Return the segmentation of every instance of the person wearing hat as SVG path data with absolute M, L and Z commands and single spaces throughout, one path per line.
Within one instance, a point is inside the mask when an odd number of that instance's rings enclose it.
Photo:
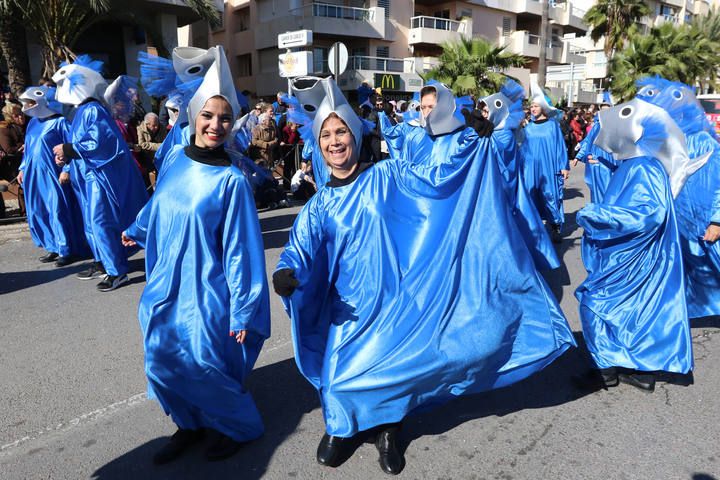
M 550 105 L 543 92 L 537 84 L 533 84 L 531 90 L 532 98 L 530 108 L 531 120 L 524 129 L 524 139 L 521 146 L 521 154 L 523 159 L 522 172 L 525 187 L 542 218 L 550 225 L 553 242 L 558 243 L 562 241 L 562 228 L 564 221 L 563 197 L 564 181 L 568 177 L 570 168 L 563 135 L 556 118 L 562 112 Z
M 192 445 L 201 441 L 209 429 L 215 438 L 205 453 L 208 460 L 220 460 L 235 454 L 244 443 L 262 436 L 264 427 L 255 403 L 244 384 L 270 331 L 270 314 L 262 238 L 251 186 L 237 165 L 240 161 L 223 146 L 230 138 L 234 120 L 240 111 L 229 67 L 221 46 L 217 47 L 215 60 L 188 106 L 191 145 L 174 147 L 167 159 L 172 167 L 135 223 L 121 235 L 124 245 L 141 244 L 145 249 L 147 284 L 141 296 L 138 315 L 144 339 L 145 361 L 149 397 L 156 399 L 179 428 L 154 457 L 155 464 L 167 463 L 177 458 Z
M 406 463 L 399 445 L 401 433 L 400 423 L 407 415 L 460 396 L 514 383 L 543 368 L 574 344 L 574 337 L 550 290 L 534 266 L 526 246 L 507 240 L 520 236 L 505 195 L 490 138 L 480 138 L 455 111 L 455 97 L 446 89 L 434 88 L 434 110 L 424 118 L 427 135 L 433 137 L 420 163 L 404 159 L 379 162 L 373 166 L 360 162 L 363 125 L 331 78 L 318 83 L 326 91 L 312 122 L 312 133 L 331 172 L 330 182 L 310 199 L 298 216 L 272 279 L 275 290 L 282 297 L 292 322 L 297 366 L 320 396 L 326 430 L 317 448 L 316 460 L 323 465 L 338 468 L 367 437 L 374 440 L 381 469 L 387 474 L 399 474 Z

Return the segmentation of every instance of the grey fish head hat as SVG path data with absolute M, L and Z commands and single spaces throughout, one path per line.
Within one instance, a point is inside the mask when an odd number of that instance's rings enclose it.
M 457 105 L 453 94 L 444 84 L 437 82 L 433 82 L 425 87 L 434 89 L 436 93 L 436 105 L 428 115 L 420 121 L 424 124 L 425 130 L 432 136 L 437 136 L 453 132 L 461 128 L 465 127 L 465 122 L 457 110 Z
M 301 77 L 296 77 L 293 81 L 293 94 L 299 102 L 303 111 L 310 119 L 314 119 L 317 112 L 326 95 L 326 90 L 322 83 L 323 79 L 319 77 L 305 76 Z
M 223 98 L 230 104 L 233 115 L 233 123 L 240 113 L 240 106 L 238 101 L 233 79 L 227 59 L 224 50 L 222 46 L 218 46 L 213 49 L 215 59 L 205 74 L 202 83 L 189 102 L 187 109 L 190 133 L 195 134 L 195 119 L 205 105 L 207 100 L 215 96 L 219 96 Z
M 194 47 L 175 47 L 172 52 L 172 60 L 174 69 L 181 82 L 188 82 L 203 77 L 208 70 L 210 66 L 215 60 L 215 46 L 209 49 L 205 49 Z
M 354 137 L 357 152 L 359 152 L 362 144 L 363 136 L 363 124 L 333 79 L 327 78 L 318 82 L 324 93 L 324 97 L 320 103 L 314 116 L 312 127 L 313 137 L 319 144 L 319 138 L 323 123 L 331 113 L 337 114 L 347 125 L 350 129 Z

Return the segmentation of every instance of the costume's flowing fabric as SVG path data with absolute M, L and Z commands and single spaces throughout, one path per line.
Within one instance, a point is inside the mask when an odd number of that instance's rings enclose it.
M 510 385 L 540 370 L 574 344 L 574 337 L 555 299 L 536 268 L 525 243 L 509 241 L 520 235 L 505 195 L 491 142 L 466 129 L 463 135 L 440 135 L 431 146 L 432 162 L 418 164 L 402 161 L 381 161 L 349 185 L 320 190 L 300 212 L 277 268 L 293 268 L 301 286 L 284 302 L 291 318 L 297 363 L 301 372 L 319 391 L 328 434 L 346 437 L 380 424 L 397 422 L 414 410 L 448 400 L 452 397 Z
M 705 131 L 687 135 L 689 157 L 694 158 L 713 152 L 706 164 L 690 176 L 675 200 L 675 205 L 684 261 L 688 312 L 689 318 L 720 315 L 720 242 L 711 243 L 703 240 L 706 228 L 713 222 L 720 224 L 720 145 Z
M 238 441 L 254 440 L 263 433 L 263 424 L 250 393 L 245 390 L 243 382 L 253 367 L 264 341 L 270 334 L 270 310 L 262 238 L 251 188 L 241 171 L 234 166 L 213 166 L 190 160 L 181 147 L 177 147 L 168 156 L 174 163 L 137 221 L 126 233 L 135 239 L 138 231 L 145 236 L 147 284 L 140 299 L 139 318 L 144 337 L 145 361 L 149 397 L 155 397 L 180 428 L 212 428 Z M 230 332 L 248 331 L 245 344 L 238 344 Z
M 522 169 L 522 180 L 527 191 L 542 219 L 550 223 L 561 226 L 564 222 L 563 195 L 564 180 L 559 170 L 569 169 L 566 148 L 561 130 L 556 120 L 551 119 L 543 122 L 530 122 L 524 129 L 524 139 L 521 147 Z
M 23 184 L 29 228 L 34 243 L 48 251 L 63 256 L 87 256 L 89 251 L 85 236 L 81 207 L 71 185 L 60 183 L 59 176 L 62 170 L 54 161 L 53 147 L 65 142 L 67 131 L 67 122 L 63 117 L 57 116 L 44 119 L 31 118 L 28 124 L 25 137 L 25 151 L 19 170 L 23 172 Z
M 170 130 L 155 154 L 154 163 L 158 173 L 157 176 L 157 181 L 158 183 L 166 167 L 165 160 L 174 147 L 180 145 L 186 146 L 190 144 L 190 136 L 187 122 L 181 123 L 176 123 Z
M 600 123 L 596 120 L 591 129 L 580 144 L 580 147 L 575 157 L 579 160 L 585 162 L 585 181 L 590 191 L 590 201 L 593 203 L 601 203 L 613 172 L 617 167 L 617 163 L 614 159 L 611 153 L 605 151 L 593 143 L 600 130 Z M 590 163 L 587 159 L 588 155 L 592 155 L 592 159 L 599 163 Z
M 668 175 L 659 161 L 648 156 L 622 161 L 608 185 L 603 202 L 587 204 L 577 215 L 578 224 L 585 229 L 583 259 L 589 277 L 577 288 L 576 295 L 580 303 L 580 313 L 585 341 L 593 359 L 599 368 L 618 366 L 644 371 L 664 371 L 687 374 L 693 367 L 692 346 L 685 299 L 682 256 Z
M 108 274 L 115 276 L 124 274 L 128 272 L 127 255 L 133 251 L 122 246 L 120 236 L 123 230 L 134 221 L 137 214 L 146 202 L 148 197 L 143 180 L 126 143 L 122 138 L 115 122 L 107 110 L 96 101 L 90 101 L 79 106 L 73 119 L 69 134 L 69 142 L 80 157 L 73 159 L 71 163 L 80 162 L 84 164 L 78 170 L 84 173 L 86 206 L 84 212 L 85 229 L 92 231 L 90 240 L 96 259 L 100 260 Z

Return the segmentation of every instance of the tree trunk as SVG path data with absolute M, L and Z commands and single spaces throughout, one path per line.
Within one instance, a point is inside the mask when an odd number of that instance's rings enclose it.
M 24 27 L 17 21 L 21 16 L 11 10 L 5 15 L 0 15 L 0 48 L 8 69 L 8 81 L 10 89 L 16 96 L 22 94 L 25 88 L 31 84 L 31 78 L 28 57 L 26 37 Z
M 541 25 L 540 29 L 538 73 L 537 78 L 538 85 L 543 89 L 545 86 L 546 72 L 547 68 L 546 63 L 546 56 L 548 40 L 549 16 L 549 0 L 541 0 L 542 10 Z

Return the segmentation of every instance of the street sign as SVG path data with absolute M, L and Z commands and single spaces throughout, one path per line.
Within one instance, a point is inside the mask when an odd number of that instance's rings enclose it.
M 313 53 L 309 51 L 292 52 L 288 51 L 287 53 L 278 55 L 278 66 L 280 76 L 289 78 L 306 75 L 313 70 Z
M 313 41 L 313 32 L 310 30 L 297 30 L 299 31 L 294 31 L 278 34 L 278 48 L 280 49 L 302 47 L 312 45 Z
M 331 48 L 328 55 L 328 63 L 330 71 L 336 78 L 344 72 L 347 66 L 348 60 L 348 51 L 346 46 L 340 42 L 335 42 Z

